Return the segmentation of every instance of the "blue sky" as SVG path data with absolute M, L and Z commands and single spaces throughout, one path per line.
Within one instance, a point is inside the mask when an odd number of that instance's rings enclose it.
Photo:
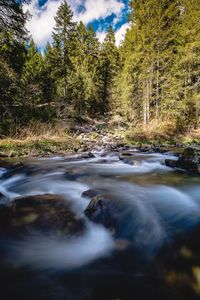
M 83 21 L 85 25 L 90 25 L 89 24 L 93 26 L 100 40 L 103 41 L 107 30 L 110 25 L 113 26 L 116 33 L 116 40 L 118 45 L 122 39 L 130 25 L 127 23 L 128 7 L 128 0 L 68 0 L 68 4 L 70 5 L 72 10 L 74 14 L 74 20 L 78 22 L 81 20 Z M 47 41 L 51 41 L 51 33 L 54 26 L 54 17 L 58 8 L 62 1 L 63 0 L 32 0 L 30 6 L 24 5 L 24 10 L 28 9 L 33 17 L 30 20 L 27 25 L 28 30 L 29 30 L 38 46 L 43 48 Z

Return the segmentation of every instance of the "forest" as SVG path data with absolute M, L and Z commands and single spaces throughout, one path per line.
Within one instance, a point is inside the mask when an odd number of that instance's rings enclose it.
M 23 3 L 29 1 L 0 0 L 0 137 L 14 137 L 19 135 L 23 128 L 33 127 L 40 128 L 48 124 L 51 128 L 75 120 L 78 124 L 85 118 L 98 119 L 115 117 L 119 123 L 125 124 L 130 136 L 138 138 L 143 134 L 148 133 L 154 137 L 160 134 L 167 137 L 192 132 L 199 136 L 200 118 L 200 0 L 133 0 L 129 1 L 130 11 L 129 18 L 130 26 L 120 46 L 116 46 L 114 29 L 110 26 L 104 41 L 100 43 L 94 29 L 90 26 L 85 26 L 83 22 L 78 23 L 74 22 L 72 10 L 65 0 L 61 4 L 55 16 L 55 26 L 52 33 L 52 41 L 41 51 L 32 38 L 26 28 L 26 22 L 32 16 L 27 12 L 23 12 Z

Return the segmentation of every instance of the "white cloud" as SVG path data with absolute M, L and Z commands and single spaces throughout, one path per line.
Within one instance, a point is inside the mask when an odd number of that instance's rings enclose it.
M 126 23 L 124 24 L 116 31 L 115 35 L 116 41 L 116 45 L 119 46 L 120 44 L 124 39 L 126 32 L 130 27 L 130 23 Z
M 97 37 L 101 43 L 103 42 L 106 36 L 106 31 L 98 31 L 96 32 L 97 36 Z
M 27 28 L 32 36 L 34 40 L 39 47 L 44 47 L 47 41 L 51 40 L 51 35 L 53 28 L 55 24 L 54 17 L 56 14 L 58 8 L 63 0 L 48 0 L 46 4 L 41 8 L 38 3 L 38 0 L 32 0 L 30 5 L 24 5 L 24 10 L 29 10 L 32 16 L 32 17 L 27 24 Z M 74 20 L 78 21 L 82 20 L 86 24 L 95 20 L 103 19 L 113 14 L 116 15 L 114 23 L 121 18 L 123 10 L 125 6 L 121 0 L 69 0 L 68 2 L 72 9 L 74 13 Z M 105 33 L 103 31 L 97 33 L 101 41 L 105 37 Z M 83 5 L 85 9 L 82 12 L 78 13 L 77 8 L 81 5 Z
M 50 0 L 40 9 L 38 4 L 38 0 L 32 0 L 31 4 L 29 6 L 25 4 L 24 9 L 28 9 L 31 13 L 32 17 L 27 24 L 27 28 L 36 43 L 39 47 L 43 47 L 46 43 L 51 37 L 51 33 L 55 24 L 54 17 L 61 2 L 62 1 Z
M 126 32 L 130 27 L 130 23 L 126 23 L 122 25 L 115 33 L 116 45 L 119 46 L 124 39 Z M 106 36 L 107 31 L 100 30 L 96 32 L 97 36 L 101 43 L 102 42 L 103 42 Z
M 99 20 L 97 19 L 105 18 L 113 14 L 117 15 L 116 16 L 120 15 L 121 12 L 125 5 L 120 1 L 116 0 L 86 0 L 85 3 L 85 11 L 78 16 L 78 18 L 87 24 L 88 23 L 94 20 Z

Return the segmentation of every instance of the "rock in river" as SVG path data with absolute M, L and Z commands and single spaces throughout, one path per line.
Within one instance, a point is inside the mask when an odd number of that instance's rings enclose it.
M 162 229 L 157 218 L 150 213 L 152 209 L 148 204 L 146 208 L 142 205 L 140 206 L 136 199 L 133 203 L 121 198 L 116 195 L 104 194 L 99 194 L 91 200 L 85 211 L 85 215 L 93 222 L 100 224 L 107 228 L 111 233 L 117 244 L 117 248 L 121 250 L 129 250 L 136 254 L 137 253 L 143 261 L 150 261 L 156 252 L 160 247 L 162 243 Z
M 94 154 L 91 153 L 91 152 L 87 152 L 82 154 L 78 157 L 81 159 L 86 159 L 95 158 Z
M 87 190 L 82 193 L 82 197 L 87 198 L 91 198 L 96 197 L 99 193 L 99 191 L 91 189 Z
M 200 147 L 195 146 L 197 147 L 189 147 L 185 149 L 180 157 L 177 161 L 175 160 L 168 160 L 170 159 L 165 160 L 165 164 L 170 167 L 175 168 L 179 168 L 184 169 L 188 171 L 196 174 L 200 174 Z
M 142 236 L 143 232 L 151 230 L 154 226 L 155 221 L 150 219 L 152 218 L 147 216 L 146 215 L 145 222 L 136 215 L 141 212 L 138 211 L 137 202 L 135 207 L 129 204 L 126 200 L 122 200 L 117 197 L 113 197 L 113 195 L 105 194 L 100 194 L 92 198 L 88 206 L 84 212 L 87 217 L 92 221 L 98 224 L 101 224 L 111 231 L 114 238 L 119 239 L 125 239 L 130 241 L 134 241 L 134 239 L 138 239 L 138 236 Z
M 0 234 L 3 235 L 19 236 L 31 231 L 31 230 L 38 231 L 49 234 L 63 235 L 64 236 L 80 234 L 84 228 L 84 221 L 78 216 L 71 211 L 69 204 L 65 201 L 60 196 L 49 194 L 44 194 L 46 195 L 29 196 L 24 197 L 15 199 L 13 202 L 7 205 L 0 205 Z

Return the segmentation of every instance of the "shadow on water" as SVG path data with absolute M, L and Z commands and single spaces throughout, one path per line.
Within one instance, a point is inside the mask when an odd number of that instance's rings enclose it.
M 26 160 L 17 168 L 0 168 L 0 283 L 2 300 L 21 299 L 57 300 L 61 299 L 74 300 L 102 300 L 127 299 L 184 300 L 199 299 L 200 295 L 200 177 L 171 169 L 163 165 L 167 155 L 155 154 L 143 154 L 135 152 L 130 163 L 120 160 L 116 152 L 103 155 L 96 153 L 94 158 L 82 159 L 76 155 L 59 158 Z M 86 197 L 82 194 L 89 190 L 92 191 Z M 24 197 L 22 202 L 19 197 Z

